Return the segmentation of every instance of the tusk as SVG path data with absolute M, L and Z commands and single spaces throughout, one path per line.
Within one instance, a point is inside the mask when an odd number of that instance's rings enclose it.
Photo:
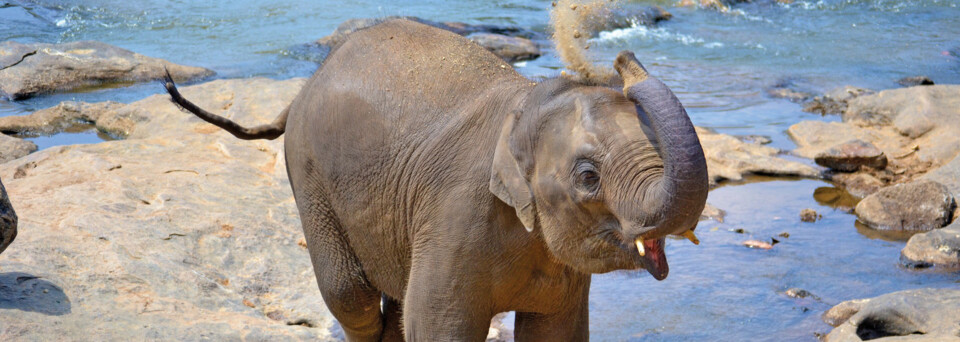
M 699 240 L 695 235 L 692 229 L 687 231 L 686 231 L 680 235 L 691 241 L 694 245 L 699 245 L 700 241 Z
M 641 257 L 645 256 L 645 250 L 643 245 L 643 241 L 642 237 L 638 237 L 635 241 L 635 243 L 638 249 L 639 254 Z

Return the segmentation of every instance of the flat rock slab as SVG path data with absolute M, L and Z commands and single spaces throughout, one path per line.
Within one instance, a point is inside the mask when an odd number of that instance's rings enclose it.
M 711 185 L 723 180 L 730 180 L 735 181 L 742 180 L 745 175 L 754 174 L 793 176 L 816 178 L 820 177 L 820 171 L 813 167 L 799 162 L 787 160 L 779 156 L 782 151 L 759 143 L 745 142 L 731 135 L 717 133 L 703 128 L 697 128 L 697 133 L 704 151 L 708 167 L 708 173 Z
M 85 41 L 57 44 L 36 43 L 32 44 L 23 44 L 12 41 L 0 42 L 0 95 L 12 99 L 20 99 L 43 93 L 66 92 L 89 87 L 163 79 L 164 68 L 168 69 L 176 81 L 184 81 L 202 78 L 213 75 L 212 71 L 204 68 L 179 65 L 163 60 L 142 55 L 105 43 L 93 41 Z
M 919 289 L 896 292 L 868 299 L 860 299 L 843 302 L 827 311 L 823 317 L 824 321 L 836 327 L 826 337 L 825 342 L 857 342 L 869 340 L 880 341 L 957 341 L 960 322 L 960 289 Z
M 92 336 L 104 340 L 332 340 L 330 329 L 335 322 L 323 304 L 307 250 L 298 244 L 303 236 L 284 165 L 283 141 L 241 141 L 171 104 L 167 95 L 156 95 L 128 105 L 111 104 L 98 107 L 109 114 L 94 115 L 100 120 L 123 118 L 129 121 L 128 139 L 95 144 L 52 147 L 0 165 L 0 173 L 20 220 L 18 237 L 0 257 L 0 340 L 59 340 L 67 336 Z M 301 79 L 286 80 L 253 79 L 216 81 L 180 89 L 183 94 L 200 105 L 247 125 L 271 121 L 297 94 L 305 81 Z M 99 108 L 93 105 L 78 109 L 81 113 Z
M 859 220 L 871 228 L 884 230 L 924 231 L 943 227 L 950 222 L 955 206 L 954 198 L 948 188 L 942 184 L 927 180 L 920 180 L 912 182 L 899 184 L 881 189 L 860 201 L 855 210 Z
M 887 158 L 884 153 L 871 143 L 857 139 L 856 139 L 839 144 L 816 155 L 814 161 L 819 165 L 839 171 L 850 172 L 858 170 L 861 166 L 865 166 L 880 169 L 886 168 L 887 162 Z
M 822 115 L 831 114 L 841 114 L 846 110 L 848 101 L 860 96 L 873 94 L 876 91 L 847 85 L 846 86 L 834 89 L 820 96 L 815 97 L 805 104 L 803 110 L 807 112 L 817 113 Z

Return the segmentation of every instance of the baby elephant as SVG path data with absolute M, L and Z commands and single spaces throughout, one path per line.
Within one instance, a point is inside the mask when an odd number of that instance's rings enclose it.
M 273 139 L 285 133 L 286 165 L 320 290 L 327 305 L 351 341 L 405 340 L 412 341 L 484 340 L 492 317 L 499 312 L 516 311 L 515 337 L 519 340 L 558 341 L 588 340 L 588 294 L 592 273 L 645 269 L 660 281 L 668 275 L 663 238 L 670 233 L 690 237 L 704 206 L 708 188 L 707 169 L 699 140 L 682 104 L 664 84 L 649 75 L 631 52 L 620 52 L 614 65 L 623 81 L 623 89 L 586 85 L 565 77 L 532 83 L 491 53 L 456 34 L 400 18 L 352 33 L 329 57 L 274 123 L 248 129 L 185 101 L 169 78 L 165 86 L 177 105 L 243 139 Z

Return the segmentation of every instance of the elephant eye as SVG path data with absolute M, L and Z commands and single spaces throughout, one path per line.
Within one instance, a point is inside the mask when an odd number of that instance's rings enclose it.
M 594 192 L 599 185 L 600 177 L 594 165 L 588 161 L 579 161 L 576 166 L 576 182 L 579 187 L 589 192 Z

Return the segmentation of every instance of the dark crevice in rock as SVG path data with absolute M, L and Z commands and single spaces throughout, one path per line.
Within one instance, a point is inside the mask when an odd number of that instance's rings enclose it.
M 290 321 L 286 322 L 286 325 L 292 326 L 297 325 L 310 328 L 314 328 L 315 326 L 313 323 L 306 319 L 301 318 L 301 319 L 296 320 L 294 321 Z
M 17 61 L 10 65 L 4 66 L 0 69 L 0 71 L 4 70 L 8 68 L 13 67 L 21 63 L 28 57 L 36 54 L 38 50 L 34 50 L 32 51 L 27 53 L 21 56 L 20 60 Z

